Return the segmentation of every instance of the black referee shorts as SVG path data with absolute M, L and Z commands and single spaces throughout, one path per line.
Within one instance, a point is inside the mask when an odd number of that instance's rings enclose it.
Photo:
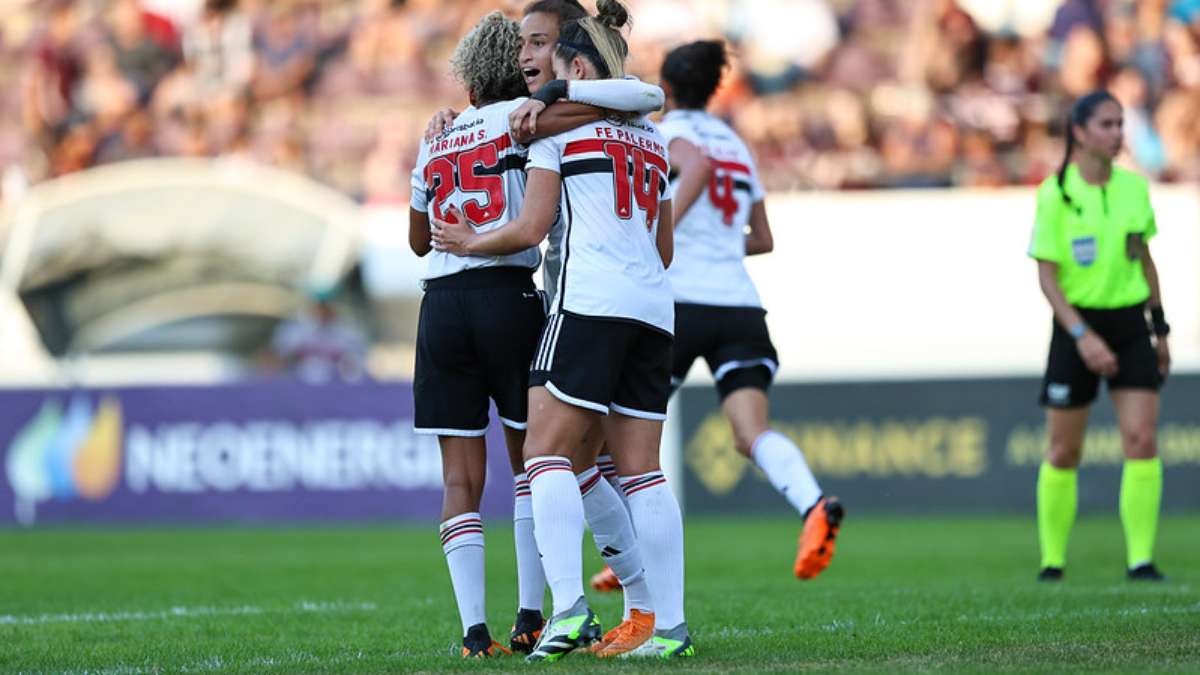
M 1158 369 L 1157 354 L 1153 345 L 1144 305 L 1139 305 L 1116 309 L 1077 309 L 1087 324 L 1113 350 L 1118 362 L 1117 375 L 1107 379 L 1108 389 L 1133 389 L 1160 390 L 1163 379 Z M 1089 405 L 1098 395 L 1100 376 L 1089 370 L 1078 351 L 1075 339 L 1055 320 L 1046 370 L 1040 393 L 1040 404 L 1053 408 L 1071 408 Z
M 744 388 L 754 388 L 767 391 L 778 367 L 778 357 L 770 338 L 765 318 L 766 310 L 753 307 L 732 307 L 679 303 L 675 306 L 675 338 L 672 369 L 672 385 L 674 389 L 681 385 L 695 360 L 703 356 L 711 372 L 722 400 L 732 392 Z
M 529 368 L 545 318 L 543 301 L 532 281 L 530 269 L 517 267 L 496 267 L 470 270 L 427 281 L 419 315 L 414 383 L 415 432 L 445 436 L 483 436 L 488 426 L 488 398 L 494 400 L 503 425 L 524 430 L 527 422 L 527 395 Z

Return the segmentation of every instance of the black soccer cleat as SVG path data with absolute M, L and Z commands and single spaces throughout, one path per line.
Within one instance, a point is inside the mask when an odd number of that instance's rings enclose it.
M 466 635 L 463 639 L 463 645 L 461 655 L 464 658 L 480 659 L 490 657 L 505 655 L 511 655 L 510 651 L 492 639 L 485 623 L 481 623 L 469 627 Z
M 1037 579 L 1042 582 L 1057 582 L 1062 580 L 1064 576 L 1064 572 L 1063 568 L 1055 567 L 1044 567 L 1039 573 Z
M 512 651 L 527 654 L 531 652 L 539 639 L 545 624 L 544 618 L 540 610 L 519 609 L 510 634 L 510 647 Z
M 1157 582 L 1166 581 L 1167 578 L 1157 569 L 1153 563 L 1145 563 L 1134 568 L 1127 570 L 1127 578 L 1131 581 L 1150 581 Z
M 599 640 L 603 634 L 598 618 L 589 607 L 585 597 L 581 596 L 570 609 L 552 617 L 543 630 L 541 637 L 533 650 L 526 658 L 527 663 L 543 661 L 550 663 L 561 659 L 577 649 L 584 648 Z

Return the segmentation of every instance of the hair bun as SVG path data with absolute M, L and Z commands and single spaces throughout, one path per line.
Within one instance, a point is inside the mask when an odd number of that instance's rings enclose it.
M 621 28 L 627 24 L 629 20 L 629 14 L 627 8 L 618 0 L 597 0 L 597 14 L 596 19 L 606 26 L 615 30 Z

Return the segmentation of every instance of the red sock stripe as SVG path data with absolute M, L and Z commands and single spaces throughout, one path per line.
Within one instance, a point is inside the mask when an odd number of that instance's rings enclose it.
M 615 476 L 617 472 L 615 465 L 609 458 L 609 460 L 599 459 L 597 462 L 597 466 L 604 477 L 607 478 L 611 476 Z
M 516 497 L 529 496 L 531 495 L 530 485 L 528 480 L 523 480 L 515 482 L 514 486 L 514 494 Z
M 597 484 L 602 478 L 600 471 L 594 471 L 591 476 L 584 480 L 584 482 L 579 484 L 581 495 L 586 496 Z
M 659 478 L 659 479 L 646 483 L 640 484 L 635 487 L 625 487 L 624 491 L 627 497 L 637 492 L 659 485 L 667 483 L 665 478 Z
M 661 472 L 654 472 L 649 474 L 631 478 L 621 482 L 621 487 L 627 496 L 639 491 L 665 482 L 665 478 Z
M 473 534 L 477 534 L 483 537 L 483 529 L 480 527 L 461 530 L 447 536 L 444 533 L 441 542 L 443 546 L 444 546 L 453 540 L 461 536 Z
M 472 530 L 477 531 L 482 534 L 482 521 L 478 518 L 470 518 L 447 525 L 443 525 L 439 530 L 439 535 L 443 543 L 448 541 L 455 536 L 465 530 Z
M 539 476 L 551 471 L 561 470 L 571 472 L 571 465 L 569 461 L 564 459 L 542 461 L 526 467 L 526 472 L 530 484 Z

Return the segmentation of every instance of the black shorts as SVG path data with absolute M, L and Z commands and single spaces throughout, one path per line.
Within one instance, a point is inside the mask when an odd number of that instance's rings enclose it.
M 671 336 L 641 323 L 600 317 L 588 317 L 563 312 L 549 316 L 531 369 L 530 386 L 544 386 L 560 401 L 604 414 L 611 412 L 644 419 L 665 420 L 670 388 Z
M 1163 384 L 1143 304 L 1130 307 L 1109 310 L 1077 309 L 1089 327 L 1101 337 L 1118 358 L 1118 373 L 1107 380 L 1109 389 L 1145 389 L 1157 391 Z M 1090 371 L 1079 354 L 1075 339 L 1054 320 L 1054 325 L 1047 366 L 1040 393 L 1041 405 L 1053 408 L 1073 408 L 1087 405 L 1094 401 L 1098 393 L 1100 376 Z
M 778 357 L 770 338 L 765 319 L 766 312 L 763 308 L 717 306 L 683 303 L 676 303 L 675 308 L 675 339 L 672 370 L 672 387 L 681 386 L 696 357 L 704 358 L 716 383 L 721 399 L 741 388 L 768 390 L 778 366 Z
M 415 432 L 445 436 L 483 436 L 488 426 L 488 398 L 494 400 L 502 423 L 511 428 L 525 429 L 527 420 L 527 397 L 529 366 L 545 319 L 543 300 L 533 284 L 529 268 L 499 267 L 470 270 L 427 281 L 419 315 L 414 382 Z

